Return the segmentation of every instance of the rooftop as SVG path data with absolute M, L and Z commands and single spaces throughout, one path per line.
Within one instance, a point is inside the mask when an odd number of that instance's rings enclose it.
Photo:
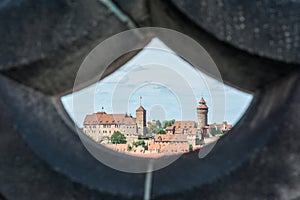
M 141 105 L 139 108 L 138 107 L 136 111 L 145 111 L 145 110 Z
M 110 124 L 126 124 L 130 125 L 132 124 L 136 124 L 136 118 L 131 117 L 126 114 L 108 114 L 104 112 L 99 112 L 90 115 L 86 115 L 84 122 L 84 125 L 91 125 Z

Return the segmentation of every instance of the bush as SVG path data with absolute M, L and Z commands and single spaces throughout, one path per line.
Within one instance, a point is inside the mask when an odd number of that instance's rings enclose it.
M 110 137 L 111 143 L 116 144 L 125 144 L 127 143 L 125 135 L 118 131 L 114 131 L 114 132 L 111 137 L 111 139 Z
M 189 150 L 190 152 L 193 151 L 193 145 L 191 144 L 189 144 Z
M 139 140 L 141 141 L 133 142 L 132 145 L 136 147 L 139 146 L 145 146 L 145 144 L 144 140 Z
M 212 128 L 211 130 L 211 134 L 215 136 L 221 134 L 223 134 L 222 130 L 218 129 L 220 128 L 215 129 L 217 128 Z
M 166 131 L 162 129 L 158 131 L 157 134 L 166 134 Z
M 171 126 L 175 123 L 175 119 L 174 119 L 167 121 L 163 121 L 163 126 L 164 130 L 167 126 Z

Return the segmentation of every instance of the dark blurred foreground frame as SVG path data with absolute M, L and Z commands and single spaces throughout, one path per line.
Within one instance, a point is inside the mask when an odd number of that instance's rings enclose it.
M 60 96 L 71 91 L 77 70 L 84 56 L 98 43 L 111 35 L 127 29 L 127 25 L 121 22 L 117 16 L 101 3 L 79 1 L 75 3 L 64 1 L 41 2 L 34 5 L 33 1 L 16 1 L 17 3 L 1 9 L 0 13 L 7 19 L 7 33 L 2 29 L 5 41 L 17 41 L 9 52 L 20 51 L 15 61 L 7 61 L 10 56 L 5 56 L 1 62 L 0 88 L 1 102 L 1 140 L 0 191 L 6 199 L 59 199 L 130 198 L 143 196 L 145 174 L 130 174 L 116 171 L 103 165 L 97 161 L 85 150 L 75 132 L 72 123 L 60 103 Z M 201 28 L 177 9 L 178 5 L 170 2 L 156 0 L 151 2 L 141 1 L 131 1 L 126 8 L 120 0 L 115 4 L 137 24 L 136 15 L 130 13 L 130 5 L 138 5 L 144 8 L 142 13 L 148 21 L 142 21 L 147 25 L 160 26 L 177 30 L 191 36 L 204 46 L 216 62 L 224 81 L 240 89 L 254 93 L 254 99 L 247 113 L 228 135 L 219 141 L 208 157 L 199 160 L 196 152 L 185 155 L 168 167 L 153 173 L 152 196 L 163 199 L 196 199 L 200 198 L 213 199 L 240 199 L 267 198 L 292 199 L 300 196 L 300 164 L 299 129 L 299 106 L 300 98 L 299 69 L 297 65 L 272 60 L 247 53 L 218 40 Z M 44 52 L 31 45 L 40 43 L 45 45 L 45 53 L 33 56 L 34 52 Z M 1 52 L 10 44 L 2 43 Z M 43 20 L 38 20 L 35 16 L 42 16 Z M 20 15 L 23 20 L 17 20 Z M 9 35 L 12 31 L 16 35 Z M 34 33 L 41 33 L 35 37 Z M 21 61 L 24 56 L 27 60 Z M 118 63 L 115 68 L 122 64 Z

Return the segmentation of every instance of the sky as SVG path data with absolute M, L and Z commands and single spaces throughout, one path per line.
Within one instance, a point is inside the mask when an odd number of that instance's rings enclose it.
M 141 104 L 147 111 L 147 121 L 154 120 L 167 120 L 174 119 L 179 121 L 184 120 L 197 120 L 196 108 L 202 96 L 205 100 L 209 108 L 208 119 L 208 123 L 219 123 L 226 121 L 233 124 L 237 123 L 249 106 L 252 100 L 252 95 L 238 90 L 212 78 L 199 70 L 193 67 L 169 48 L 161 41 L 157 38 L 153 38 L 149 44 L 135 56 L 121 67 L 110 75 L 100 81 L 89 86 L 81 90 L 62 97 L 61 100 L 67 112 L 79 127 L 81 127 L 86 114 L 90 114 L 101 111 L 108 113 L 125 113 L 130 114 L 135 117 L 135 111 Z

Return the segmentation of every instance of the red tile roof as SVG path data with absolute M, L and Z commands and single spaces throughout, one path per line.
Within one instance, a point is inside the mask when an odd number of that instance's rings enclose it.
M 86 124 L 93 125 L 98 124 L 98 120 L 96 114 L 89 114 L 91 115 L 86 115 L 86 116 L 84 120 L 84 124 Z
M 155 142 L 187 142 L 187 135 L 181 134 L 157 134 L 155 137 Z
M 86 115 L 84 122 L 84 125 L 90 125 L 109 124 L 136 124 L 136 118 L 131 117 L 126 115 L 127 114 L 107 114 L 104 112 L 99 112 L 90 115 Z
M 172 125 L 176 127 L 176 129 L 179 128 L 194 128 L 195 126 L 195 122 L 193 121 L 174 121 L 176 122 Z
M 175 134 L 196 134 L 197 129 L 195 127 L 196 123 L 193 121 L 175 121 L 175 123 L 171 126 L 166 127 L 166 131 L 173 131 L 173 127 L 175 130 Z

